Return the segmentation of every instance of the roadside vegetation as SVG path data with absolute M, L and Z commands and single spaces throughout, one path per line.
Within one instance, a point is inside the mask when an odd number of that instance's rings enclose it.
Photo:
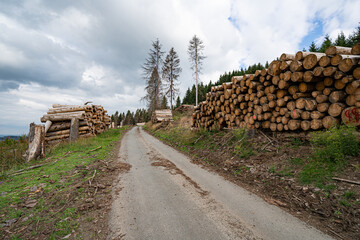
M 15 166 L 23 164 L 25 161 L 25 159 L 24 155 L 26 151 L 28 146 L 28 142 L 26 137 L 25 135 L 20 137 L 20 138 L 16 140 L 11 138 L 6 138 L 5 140 L 1 141 L 0 142 L 0 176 L 6 172 L 6 171 Z
M 144 128 L 150 133 L 188 155 L 193 159 L 194 163 L 202 165 L 232 181 L 256 193 L 260 193 L 268 202 L 285 208 L 298 217 L 310 222 L 314 225 L 334 236 L 352 239 L 359 237 L 360 225 L 360 186 L 355 182 L 360 183 L 360 148 L 359 133 L 355 127 L 341 126 L 322 131 L 306 133 L 276 133 L 259 131 L 255 133 L 246 129 L 239 129 L 219 131 L 208 131 L 191 129 L 191 115 L 175 113 L 174 122 L 153 124 L 147 123 Z M 343 182 L 345 178 L 356 183 Z
M 45 158 L 29 163 L 20 162 L 16 164 L 11 164 L 2 172 L 0 180 L 0 239 L 58 239 L 72 235 L 80 238 L 85 234 L 93 238 L 101 237 L 104 233 L 82 233 L 78 231 L 79 225 L 86 222 L 98 221 L 97 216 L 92 216 L 87 210 L 97 207 L 102 208 L 96 201 L 96 196 L 103 198 L 102 192 L 110 195 L 111 188 L 97 181 L 111 174 L 114 169 L 108 169 L 116 156 L 117 152 L 112 151 L 119 142 L 121 137 L 128 127 L 117 129 L 111 129 L 93 138 L 81 139 L 72 144 L 63 143 L 50 150 Z M 101 199 L 103 206 L 106 199 Z

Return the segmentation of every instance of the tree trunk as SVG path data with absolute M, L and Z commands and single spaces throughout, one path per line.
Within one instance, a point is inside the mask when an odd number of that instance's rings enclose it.
M 360 43 L 355 44 L 352 48 L 351 53 L 353 55 L 360 55 Z
M 322 120 L 318 119 L 313 119 L 311 122 L 311 129 L 316 130 L 321 129 L 323 127 L 322 122 Z
M 314 68 L 318 63 L 321 57 L 325 55 L 326 54 L 320 53 L 312 53 L 308 55 L 304 58 L 303 65 L 303 67 L 308 70 Z
M 289 120 L 288 125 L 289 129 L 293 131 L 299 129 L 300 127 L 301 122 L 298 120 Z
M 358 63 L 360 56 L 356 55 L 349 57 L 342 60 L 341 61 L 338 66 L 340 71 L 344 72 L 345 73 L 350 71 L 354 69 Z
M 319 61 L 319 66 L 322 67 L 328 67 L 326 66 L 330 65 L 331 61 L 331 58 L 328 56 L 322 56 Z
M 353 73 L 353 77 L 356 79 L 360 79 L 360 67 L 358 67 L 354 69 Z
M 71 121 L 70 133 L 69 140 L 71 142 L 75 142 L 79 136 L 79 119 L 77 118 L 72 118 Z
M 335 118 L 331 116 L 327 116 L 323 118 L 322 121 L 323 126 L 327 129 L 328 129 L 334 126 L 339 124 L 340 123 L 339 119 Z
M 335 102 L 343 101 L 345 99 L 346 95 L 343 91 L 334 91 L 330 94 L 329 99 L 329 101 L 332 103 L 337 103 Z
M 333 117 L 336 117 L 340 115 L 345 107 L 346 106 L 342 103 L 333 103 L 329 106 L 328 113 L 329 115 Z
M 39 157 L 44 157 L 45 155 L 44 143 L 45 139 L 45 127 L 42 125 L 36 125 L 32 123 L 31 125 L 30 123 L 29 140 L 29 144 L 28 153 L 26 159 L 27 163 L 38 158 Z
M 325 54 L 328 55 L 345 54 L 351 54 L 351 48 L 347 47 L 337 46 L 330 46 L 326 49 Z
M 282 55 L 281 53 L 280 60 L 283 61 L 295 60 L 295 56 L 296 55 L 292 54 L 283 53 Z

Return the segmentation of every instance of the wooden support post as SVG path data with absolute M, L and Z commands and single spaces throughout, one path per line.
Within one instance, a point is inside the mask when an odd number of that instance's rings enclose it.
M 33 123 L 30 124 L 29 137 L 29 145 L 28 152 L 26 160 L 28 162 L 38 158 L 39 157 L 44 157 L 45 155 L 44 142 L 45 144 L 45 126 L 43 125 L 37 125 Z
M 73 142 L 76 141 L 79 136 L 79 119 L 77 118 L 72 118 L 71 121 L 70 131 L 69 142 Z

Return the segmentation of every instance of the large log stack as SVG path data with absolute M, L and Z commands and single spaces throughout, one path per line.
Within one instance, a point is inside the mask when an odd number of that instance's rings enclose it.
M 257 70 L 254 74 L 247 74 L 243 76 L 234 76 L 231 81 L 211 88 L 211 92 L 207 93 L 206 100 L 198 105 L 193 115 L 193 126 L 207 129 L 229 127 L 241 127 L 271 129 L 272 131 L 303 130 L 317 130 L 323 128 L 329 128 L 334 125 L 340 123 L 342 112 L 347 108 L 351 107 L 360 108 L 360 43 L 351 48 L 334 46 L 329 47 L 325 53 L 303 52 L 299 51 L 295 54 L 282 54 L 279 60 L 275 60 L 270 64 L 268 69 Z
M 67 141 L 70 136 L 71 120 L 75 118 L 79 119 L 79 123 L 78 134 L 80 138 L 94 136 L 103 132 L 108 129 L 108 127 L 111 121 L 111 117 L 106 114 L 107 112 L 102 106 L 96 105 L 69 105 L 53 104 L 46 114 L 41 117 L 41 122 L 46 122 L 45 127 L 45 144 L 52 144 L 63 141 Z

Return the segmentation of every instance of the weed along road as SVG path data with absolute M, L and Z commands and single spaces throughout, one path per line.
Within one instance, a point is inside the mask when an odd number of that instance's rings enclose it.
M 118 177 L 109 222 L 111 233 L 108 239 L 227 239 L 302 239 L 333 239 L 277 207 L 269 204 L 238 186 L 225 180 L 220 176 L 211 173 L 190 162 L 189 158 L 151 136 L 139 127 L 135 127 L 124 136 L 119 155 L 119 161 L 126 162 L 132 166 L 129 172 Z

